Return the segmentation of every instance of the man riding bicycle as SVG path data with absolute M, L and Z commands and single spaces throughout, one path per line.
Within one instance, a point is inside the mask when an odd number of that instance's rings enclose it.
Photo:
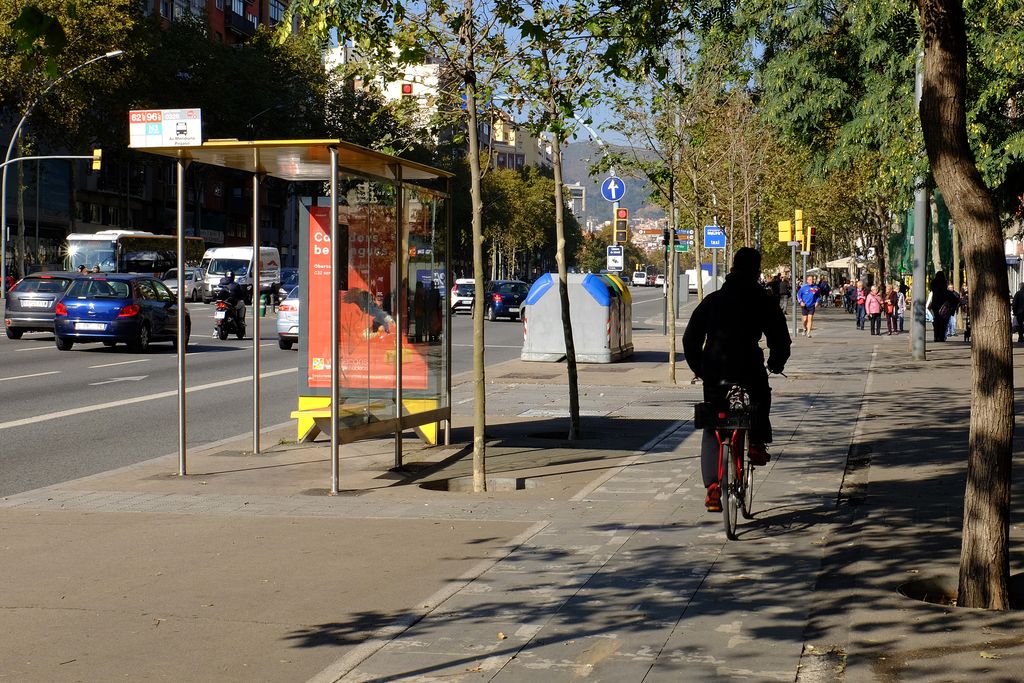
M 721 289 L 707 295 L 693 312 L 682 337 L 686 362 L 697 377 L 703 380 L 704 400 L 719 405 L 724 398 L 723 381 L 739 384 L 746 390 L 755 409 L 751 423 L 749 455 L 752 465 L 765 465 L 771 460 L 765 445 L 772 441 L 770 418 L 771 392 L 768 381 L 768 372 L 781 373 L 790 355 L 791 340 L 783 312 L 759 283 L 761 258 L 759 252 L 746 246 L 736 251 L 731 271 Z M 704 484 L 707 488 L 706 508 L 710 511 L 721 511 L 718 453 L 710 448 L 702 448 L 702 471 Z M 763 334 L 770 350 L 766 368 L 763 352 L 758 344 Z

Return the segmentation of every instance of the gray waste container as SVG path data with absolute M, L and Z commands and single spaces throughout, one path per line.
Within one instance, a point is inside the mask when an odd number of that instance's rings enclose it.
M 567 279 L 576 361 L 584 363 L 610 363 L 630 355 L 633 350 L 631 339 L 631 302 L 628 298 L 628 290 L 608 276 L 592 274 L 570 274 Z M 523 304 L 524 341 L 521 360 L 557 362 L 566 356 L 562 326 L 557 274 L 546 273 L 534 282 Z

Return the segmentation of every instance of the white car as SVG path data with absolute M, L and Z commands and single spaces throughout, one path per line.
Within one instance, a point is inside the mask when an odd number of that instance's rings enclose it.
M 202 270 L 199 268 L 190 267 L 185 269 L 185 277 L 186 299 L 194 302 L 199 301 L 202 296 L 203 279 Z M 163 282 L 170 290 L 173 294 L 177 295 L 177 268 L 172 268 L 165 273 L 163 277 Z
M 631 284 L 634 286 L 647 286 L 647 276 L 646 272 L 642 271 L 635 271 L 632 275 Z
M 475 294 L 475 280 L 471 278 L 456 279 L 450 294 L 450 304 L 452 315 L 460 311 L 471 312 Z
M 655 277 L 655 286 L 664 286 L 665 284 L 665 276 L 662 274 L 660 274 Z
M 293 287 L 284 300 L 277 307 L 277 330 L 279 342 L 279 349 L 288 350 L 299 340 L 299 317 L 300 303 L 298 287 Z

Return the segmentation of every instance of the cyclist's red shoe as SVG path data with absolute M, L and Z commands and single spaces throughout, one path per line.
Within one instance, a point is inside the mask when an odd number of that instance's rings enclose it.
M 719 484 L 713 483 L 708 488 L 705 502 L 706 510 L 710 512 L 719 512 L 722 510 L 721 497 L 721 490 Z
M 748 452 L 748 456 L 752 464 L 756 466 L 763 466 L 767 465 L 771 458 L 770 454 L 767 451 L 765 445 L 751 442 Z

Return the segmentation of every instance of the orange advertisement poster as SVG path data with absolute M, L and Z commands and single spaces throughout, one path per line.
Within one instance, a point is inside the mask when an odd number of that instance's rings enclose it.
M 367 268 L 367 241 L 365 233 L 350 225 L 348 255 L 358 263 L 348 263 L 343 290 L 339 291 L 339 328 L 338 332 L 339 384 L 342 389 L 361 390 L 373 389 L 394 391 L 396 384 L 397 339 L 401 339 L 404 389 L 427 389 L 427 364 L 418 351 L 402 337 L 393 317 L 382 308 L 374 294 L 387 285 L 387 276 L 369 277 L 365 274 L 372 269 L 387 274 L 387 268 Z M 330 312 L 332 248 L 330 241 L 330 208 L 317 206 L 310 209 L 308 249 L 308 309 L 307 378 L 309 387 L 330 387 L 331 368 L 330 339 Z M 375 284 L 374 290 L 366 283 L 368 278 Z

